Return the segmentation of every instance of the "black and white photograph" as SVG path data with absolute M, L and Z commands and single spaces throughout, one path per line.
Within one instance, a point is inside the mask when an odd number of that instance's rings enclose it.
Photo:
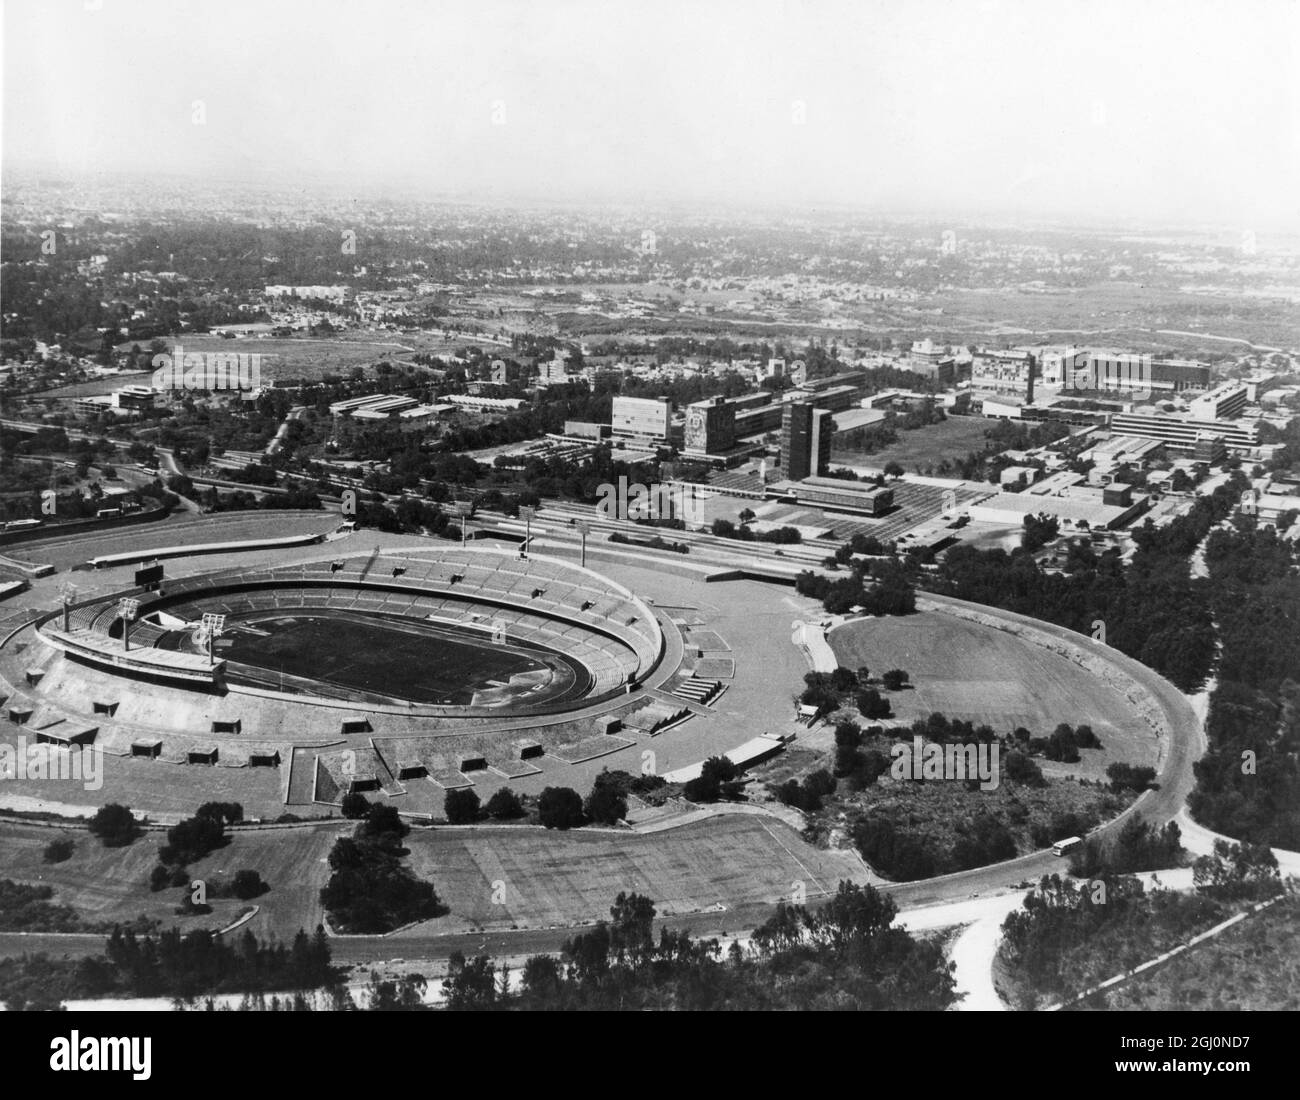
M 1261 1024 L 1300 1005 L 1300 328 L 1300 0 L 5 0 L 0 60 L 0 1007 L 38 1028 L 20 1053 L 31 1072 L 171 1082 L 164 1059 L 225 1050 L 232 1070 L 288 1023 L 267 1081 L 298 1086 L 385 1043 L 393 1064 L 515 1048 L 448 1030 L 463 1013 L 861 1013 L 878 1045 L 1012 1034 L 1057 1073 L 1086 1058 L 1090 1079 L 1249 1076 L 1274 1056 Z M 528 1053 L 569 1051 L 575 1035 L 553 1018 Z

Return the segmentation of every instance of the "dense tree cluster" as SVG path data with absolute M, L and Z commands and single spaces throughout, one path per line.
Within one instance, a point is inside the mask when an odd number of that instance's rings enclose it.
M 754 931 L 750 949 L 736 945 L 724 954 L 716 940 L 698 941 L 685 932 L 662 927 L 655 936 L 656 905 L 643 895 L 620 893 L 607 920 L 566 942 L 561 957 L 535 956 L 525 963 L 517 988 L 504 989 L 503 973 L 487 956 L 453 958 L 443 989 L 446 1007 L 452 1010 L 812 1010 L 833 1008 L 859 1010 L 939 1010 L 954 1001 L 954 981 L 939 946 L 917 940 L 895 925 L 896 903 L 871 888 L 841 883 L 835 895 L 818 908 L 780 904 L 772 918 Z
M 1195 765 L 1197 785 L 1188 802 L 1194 817 L 1210 828 L 1241 840 L 1294 849 L 1300 846 L 1300 578 L 1297 574 L 1294 545 L 1281 541 L 1272 528 L 1259 530 L 1253 518 L 1239 516 L 1233 528 L 1213 531 L 1206 543 L 1205 560 L 1210 573 L 1214 613 L 1220 641 L 1217 687 L 1211 698 L 1207 721 L 1208 751 Z
M 343 837 L 336 842 L 329 856 L 331 876 L 320 896 L 333 927 L 344 933 L 384 933 L 410 922 L 439 916 L 446 912 L 431 884 L 417 879 L 400 860 L 407 852 L 400 843 L 410 830 L 391 806 L 381 804 L 372 806 L 352 837 Z
M 1071 873 L 1079 877 L 1093 877 L 1103 874 L 1128 874 L 1161 869 L 1177 865 L 1182 853 L 1180 830 L 1174 821 L 1169 822 L 1161 829 L 1137 816 L 1132 816 L 1120 827 L 1119 831 L 1103 839 L 1099 837 L 1090 838 L 1071 855 Z

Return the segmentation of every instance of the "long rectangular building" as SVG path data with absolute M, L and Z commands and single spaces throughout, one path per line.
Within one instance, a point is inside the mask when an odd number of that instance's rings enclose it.
M 1157 440 L 1173 448 L 1194 450 L 1199 438 L 1206 435 L 1219 436 L 1230 450 L 1250 450 L 1259 446 L 1259 428 L 1254 422 L 1239 420 L 1202 419 L 1189 416 L 1137 413 L 1118 413 L 1111 416 L 1110 429 L 1115 434 Z

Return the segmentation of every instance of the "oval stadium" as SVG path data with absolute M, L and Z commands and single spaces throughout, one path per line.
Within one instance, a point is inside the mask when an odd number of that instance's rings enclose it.
M 398 706 L 409 715 L 480 716 L 554 713 L 624 694 L 653 670 L 663 652 L 663 634 L 653 613 L 631 592 L 591 571 L 546 558 L 447 550 L 427 558 L 354 557 L 326 558 L 293 566 L 226 570 L 168 582 L 160 592 L 136 594 L 135 618 L 125 639 L 117 592 L 89 601 L 41 624 L 41 636 L 73 660 L 159 684 L 180 684 L 203 693 L 271 692 L 352 707 Z M 205 623 L 220 626 L 214 638 L 206 637 Z

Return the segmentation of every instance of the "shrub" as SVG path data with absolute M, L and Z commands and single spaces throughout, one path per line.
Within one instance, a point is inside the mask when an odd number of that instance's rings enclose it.
M 232 881 L 230 889 L 233 896 L 242 900 L 248 900 L 268 891 L 269 887 L 261 878 L 259 872 L 253 869 L 242 869 L 237 871 Z
M 70 838 L 59 838 L 50 842 L 43 851 L 44 862 L 53 864 L 63 862 L 70 858 L 75 848 L 75 842 Z
M 154 867 L 150 877 L 150 890 L 157 893 L 171 884 L 172 872 L 166 865 L 160 863 Z
M 454 825 L 471 823 L 477 820 L 480 814 L 480 798 L 471 788 L 449 790 L 445 797 L 444 812 L 448 822 Z
M 1129 789 L 1139 793 L 1155 785 L 1156 773 L 1155 768 L 1148 766 L 1136 766 L 1120 762 L 1114 762 L 1107 767 L 1106 772 L 1112 790 L 1116 792 Z

